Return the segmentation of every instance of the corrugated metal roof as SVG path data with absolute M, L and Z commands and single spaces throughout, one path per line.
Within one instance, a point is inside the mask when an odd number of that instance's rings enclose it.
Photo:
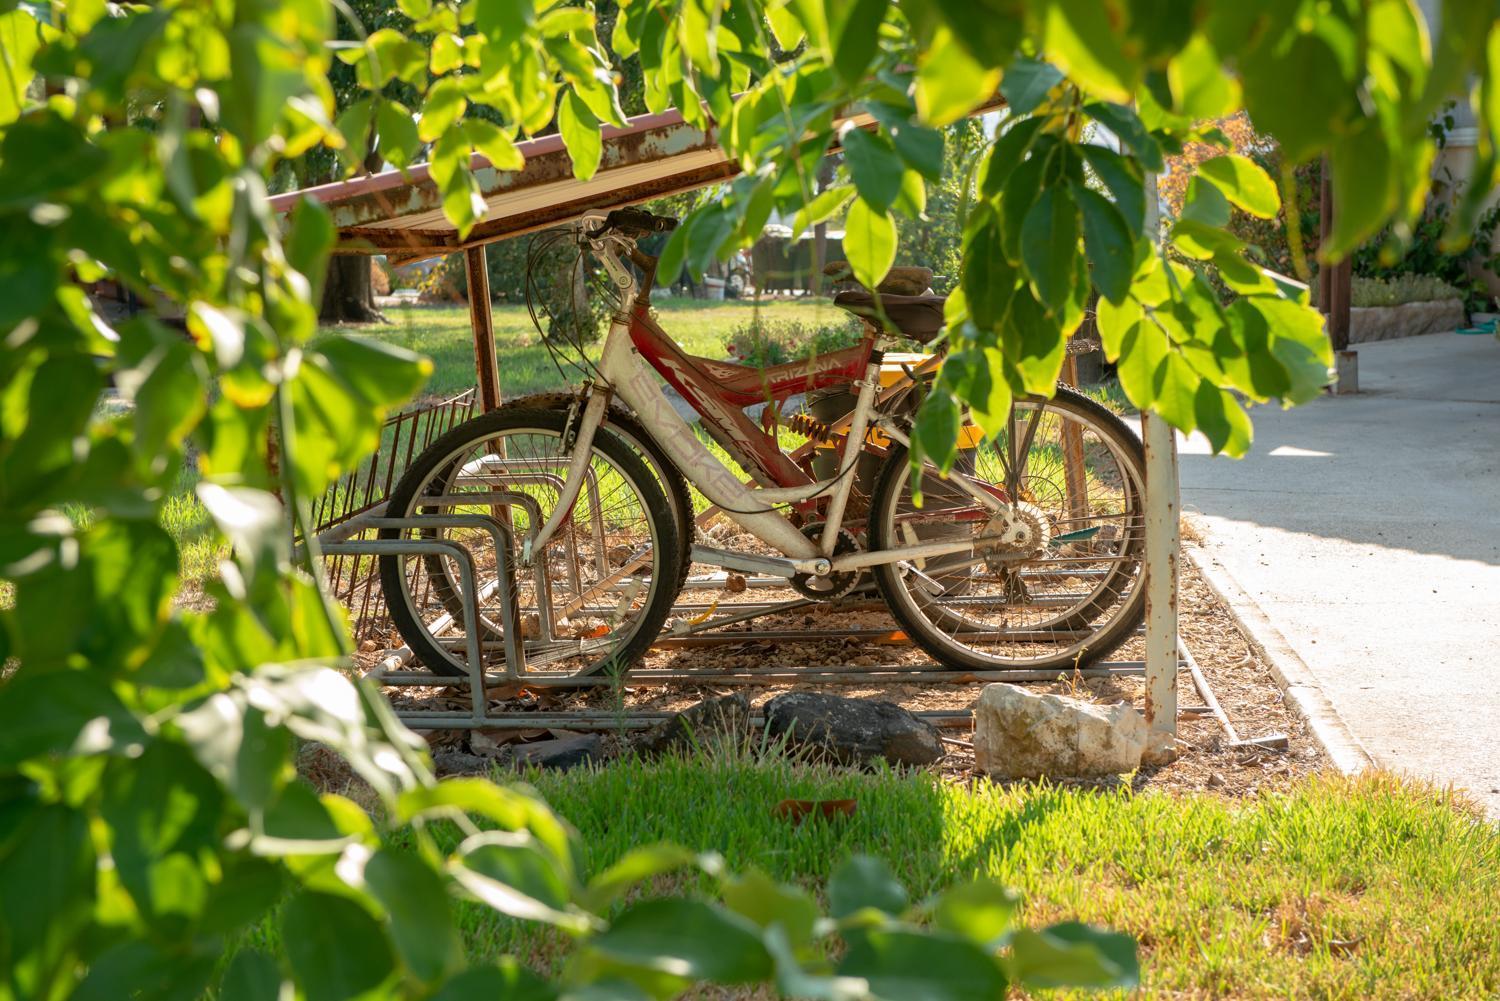
M 518 143 L 526 161 L 522 171 L 498 171 L 482 155 L 474 154 L 470 164 L 486 204 L 486 215 L 463 240 L 441 212 L 441 195 L 426 163 L 276 195 L 270 200 L 275 211 L 286 212 L 302 197 L 312 197 L 329 206 L 340 232 L 343 252 L 385 253 L 401 262 L 448 253 L 553 226 L 577 218 L 588 210 L 615 208 L 732 179 L 740 170 L 719 145 L 715 128 L 705 132 L 684 122 L 678 110 L 630 118 L 623 126 L 604 126 L 602 163 L 592 179 L 583 182 L 573 177 L 571 160 L 558 134 Z M 866 128 L 874 125 L 869 115 L 853 114 L 839 121 Z

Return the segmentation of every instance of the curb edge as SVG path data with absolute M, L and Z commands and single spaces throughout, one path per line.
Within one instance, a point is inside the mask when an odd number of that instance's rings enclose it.
M 1184 541 L 1181 551 L 1194 565 L 1210 588 L 1229 609 L 1249 643 L 1269 666 L 1275 682 L 1292 710 L 1304 720 L 1315 738 L 1341 773 L 1352 775 L 1375 767 L 1374 759 L 1352 731 L 1327 696 L 1313 671 L 1297 653 L 1255 600 L 1201 545 Z

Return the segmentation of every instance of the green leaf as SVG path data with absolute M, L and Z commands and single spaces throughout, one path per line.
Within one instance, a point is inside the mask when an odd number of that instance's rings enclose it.
M 1011 941 L 1011 964 L 1014 978 L 1029 989 L 1072 987 L 1131 989 L 1139 984 L 1139 969 L 1135 943 L 1131 936 L 1101 931 L 1075 921 L 1052 926 L 1042 931 L 1023 929 L 1017 932 Z
M 760 928 L 779 926 L 792 946 L 800 947 L 812 941 L 816 923 L 821 915 L 817 904 L 808 893 L 796 886 L 780 884 L 757 869 L 725 879 L 722 888 L 723 902 L 734 912 L 747 918 Z
M 1091 144 L 1085 144 L 1077 147 L 1090 167 L 1112 196 L 1116 205 L 1134 237 L 1138 238 L 1143 234 L 1146 203 L 1144 180 L 1133 163 L 1111 150 Z
M 558 125 L 572 162 L 574 175 L 578 180 L 586 181 L 592 178 L 597 170 L 602 156 L 602 137 L 598 119 L 573 89 L 566 89 L 559 106 Z
M 572 858 L 573 853 L 570 830 L 539 798 L 521 788 L 500 786 L 481 778 L 449 778 L 433 786 L 421 786 L 405 791 L 398 801 L 398 816 L 405 822 L 422 816 L 439 816 L 456 812 L 472 813 L 485 818 L 509 830 L 528 829 L 551 854 L 571 881 L 573 875 Z
M 225 969 L 219 985 L 218 1001 L 277 1001 L 282 992 L 282 980 L 280 971 L 274 961 L 264 953 L 246 947 L 236 953 Z
M 536 7 L 534 0 L 474 0 L 475 26 L 494 43 L 503 47 L 521 43 L 530 25 L 534 24 Z
M 1143 410 L 1151 408 L 1156 398 L 1155 374 L 1164 363 L 1170 348 L 1166 334 L 1149 319 L 1141 318 L 1131 324 L 1123 333 L 1118 335 L 1117 370 L 1122 390 L 1136 407 Z M 1111 339 L 1115 339 L 1105 335 L 1106 353 Z M 1101 309 L 1101 334 L 1105 330 Z
M 878 211 L 887 211 L 900 193 L 904 166 L 886 137 L 857 128 L 850 128 L 843 135 L 844 155 L 852 178 L 862 200 Z
M 607 929 L 588 940 L 590 949 L 616 962 L 688 978 L 726 984 L 754 983 L 770 977 L 774 964 L 754 925 L 739 916 L 700 901 L 670 898 L 645 901 L 629 907 Z
M 212 482 L 200 482 L 195 493 L 235 551 L 237 560 L 245 570 L 247 578 L 253 580 L 261 569 L 277 573 L 290 558 L 290 539 L 286 530 L 286 514 L 277 498 L 269 492 L 247 487 L 226 487 Z
M 1046 188 L 1028 213 L 1022 226 L 1020 252 L 1023 264 L 1039 299 L 1054 313 L 1060 312 L 1072 293 L 1075 276 L 1075 261 L 1078 254 L 1078 208 L 1066 187 L 1051 186 Z
M 311 197 L 302 197 L 290 212 L 290 226 L 283 247 L 283 251 L 290 265 L 307 277 L 311 286 L 310 299 L 316 301 L 320 298 L 328 255 L 337 240 L 337 231 L 326 206 Z
M 374 101 L 370 98 L 362 98 L 351 103 L 338 115 L 335 124 L 344 141 L 344 146 L 338 150 L 341 163 L 346 171 L 360 169 L 369 150 L 370 128 L 374 115 Z
M 960 411 L 951 393 L 942 388 L 935 387 L 923 400 L 918 410 L 910 458 L 915 476 L 921 469 L 921 462 L 925 459 L 930 462 L 941 472 L 945 473 L 951 468 L 956 455 L 956 446 L 961 420 Z M 843 916 L 834 904 L 835 917 Z
M 469 147 L 465 133 L 459 129 L 450 129 L 444 133 L 434 146 L 429 162 L 429 170 L 441 193 L 444 216 L 457 228 L 461 238 L 465 237 L 487 210 L 485 199 L 469 167 Z
M 834 11 L 843 6 L 842 17 L 837 17 L 833 25 L 833 65 L 841 77 L 850 84 L 862 84 L 867 69 L 878 51 L 879 32 L 889 0 L 844 0 L 844 4 L 832 4 Z
M 981 192 L 987 199 L 1001 193 L 1013 173 L 1031 149 L 1040 128 L 1046 121 L 1042 118 L 1028 118 L 1011 125 L 996 141 L 985 161 L 980 182 Z
M 841 975 L 866 979 L 873 997 L 893 1001 L 920 998 L 924 1001 L 972 1001 L 1005 997 L 1007 980 L 997 961 L 974 943 L 957 937 L 899 929 L 872 929 L 850 936 L 849 951 L 838 967 Z
M 488 159 L 493 168 L 504 171 L 518 171 L 524 168 L 524 157 L 510 136 L 493 123 L 482 119 L 472 118 L 464 122 L 464 131 L 469 144 Z
M 1280 200 L 1276 184 L 1262 168 L 1247 157 L 1235 154 L 1225 154 L 1210 159 L 1198 165 L 1197 176 L 1214 185 L 1232 203 L 1247 212 L 1263 219 L 1274 219 L 1280 209 Z M 1376 165 L 1367 165 L 1367 169 L 1377 170 Z
M 828 886 L 829 908 L 833 917 L 842 919 L 870 907 L 892 916 L 899 916 L 905 911 L 908 901 L 906 892 L 889 867 L 883 860 L 869 856 L 858 855 L 850 858 L 831 874 Z M 951 451 L 957 436 L 956 415 L 946 441 Z
M 984 67 L 955 37 L 946 25 L 939 25 L 925 51 L 919 54 L 914 96 L 918 112 L 928 126 L 941 127 L 963 118 L 976 108 L 992 99 L 1001 81 L 1001 70 L 997 67 Z
M 1051 89 L 1063 80 L 1063 74 L 1052 64 L 1018 55 L 1006 68 L 1000 89 L 1012 115 L 1027 115 L 1044 100 Z
M 24 761 L 43 758 L 53 754 L 85 755 L 136 750 L 147 737 L 140 723 L 107 685 L 100 684 L 79 671 L 59 671 L 44 673 L 19 672 L 0 688 L 0 767 L 13 769 Z
M 346 897 L 317 892 L 304 891 L 290 900 L 281 911 L 280 938 L 298 985 L 309 1001 L 346 1001 L 360 996 L 384 983 L 395 970 L 395 962 L 383 928 L 363 907 Z
M 1012 400 L 1011 387 L 1005 376 L 1004 355 L 998 347 L 975 345 L 950 353 L 943 365 L 942 381 L 950 387 L 954 395 L 969 406 L 972 419 L 988 437 L 994 438 L 1006 425 Z M 967 335 L 972 327 L 963 330 Z
M 1329 153 L 1336 210 L 1333 214 L 1333 229 L 1325 245 L 1319 247 L 1320 260 L 1326 262 L 1342 258 L 1375 233 L 1397 207 L 1399 192 L 1391 151 L 1377 121 L 1368 121 L 1349 135 L 1335 141 Z
M 1198 428 L 1208 439 L 1215 452 L 1240 457 L 1247 453 L 1253 439 L 1253 430 L 1249 417 L 1232 394 L 1213 385 L 1206 378 L 1199 386 L 1194 408 Z
M 1299 404 L 1316 398 L 1332 380 L 1333 353 L 1320 314 L 1308 306 L 1283 299 L 1265 296 L 1250 296 L 1244 300 L 1249 308 L 1260 315 L 1271 334 L 1271 351 L 1290 377 L 1290 388 L 1281 396 L 1287 403 Z
M 1006 257 L 999 220 L 987 203 L 983 203 L 971 218 L 971 228 L 965 239 L 961 284 L 972 320 L 979 329 L 991 330 L 1001 325 L 1018 280 L 1018 273 Z
M 794 218 L 793 239 L 797 238 L 810 227 L 827 221 L 846 205 L 857 193 L 853 186 L 828 187 L 799 210 Z
M 908 166 L 929 180 L 937 181 L 942 177 L 945 145 L 943 135 L 940 131 L 905 121 L 895 121 L 886 126 L 897 152 Z
M 584 897 L 590 910 L 602 911 L 633 887 L 655 877 L 693 864 L 700 859 L 697 854 L 675 845 L 659 844 L 632 849 L 608 868 L 590 880 Z
M 4 841 L 0 843 L 0 880 L 6 891 L 0 894 L 0 925 L 7 935 L 7 957 L 13 962 L 29 953 L 59 931 L 73 926 L 93 903 L 96 865 L 85 815 L 58 804 L 34 804 L 23 812 L 17 826 L 7 831 Z
M 1355 106 L 1355 58 L 1339 54 L 1345 42 L 1337 37 L 1341 30 L 1340 18 L 1330 13 L 1327 18 L 1300 23 L 1290 31 L 1268 32 L 1268 38 L 1238 60 L 1243 84 L 1245 105 L 1258 131 L 1276 136 L 1287 162 L 1300 163 L 1316 155 L 1341 131 L 1345 115 Z
M 1111 101 L 1124 102 L 1130 100 L 1139 81 L 1141 63 L 1123 50 L 1124 36 L 1116 26 L 1117 16 L 1105 0 L 1047 0 L 1041 11 L 1043 34 L 1042 47 L 1048 58 L 1057 63 L 1066 74 L 1091 92 Z
M 1158 173 L 1166 169 L 1161 147 L 1148 131 L 1134 110 L 1119 104 L 1101 102 L 1086 105 L 1083 111 L 1109 130 L 1134 152 L 1146 170 Z
M 26 91 L 33 78 L 32 59 L 42 44 L 37 22 L 26 9 L 16 9 L 0 15 L 0 127 L 18 119 L 24 106 Z
M 450 865 L 449 872 L 456 882 L 482 903 L 503 914 L 526 920 L 540 921 L 577 932 L 587 930 L 592 922 L 588 916 L 570 908 L 569 880 L 558 862 L 529 833 L 491 831 L 472 836 L 460 847 L 461 858 Z
M 379 139 L 379 153 L 394 166 L 404 168 L 416 160 L 421 145 L 416 124 L 409 110 L 399 102 L 386 100 L 381 102 L 377 114 L 376 126 Z
M 1188 44 L 1172 58 L 1168 65 L 1167 76 L 1175 110 L 1194 120 L 1216 119 L 1233 111 L 1239 105 L 1240 91 L 1238 82 L 1225 68 L 1219 55 L 1204 35 L 1194 34 Z
M 1020 896 L 992 881 L 982 879 L 970 883 L 957 885 L 943 892 L 932 909 L 935 927 L 971 940 L 982 946 L 993 948 L 1011 930 L 1020 906 Z
M 422 142 L 435 142 L 441 138 L 461 120 L 468 106 L 468 102 L 456 77 L 448 76 L 439 79 L 431 88 L 424 103 L 418 130 L 418 136 Z
M 452 909 L 446 887 L 439 874 L 417 856 L 393 849 L 383 849 L 371 857 L 364 866 L 363 878 L 371 893 L 385 908 L 389 918 L 392 939 L 408 968 L 421 980 L 431 982 L 438 980 L 463 961 L 463 946 L 453 921 Z
M 1029 157 L 1017 166 L 1005 183 L 999 197 L 1002 236 L 1006 254 L 1012 262 L 1021 263 L 1021 231 L 1026 218 L 1040 197 L 1043 183 L 1057 154 L 1057 145 L 1049 139 L 1039 142 Z
M 857 281 L 868 288 L 875 288 L 886 276 L 894 262 L 896 247 L 896 227 L 889 212 L 872 208 L 861 196 L 850 207 L 845 224 L 844 251 Z
M 501 957 L 497 966 L 476 967 L 459 974 L 447 982 L 429 1001 L 554 1001 L 558 996 L 557 990 L 539 976 L 520 964 L 512 956 Z
M 1194 177 L 1187 186 L 1181 218 L 1195 222 L 1211 228 L 1221 228 L 1227 226 L 1231 218 L 1232 211 L 1230 202 L 1218 186 L 1199 177 Z
M 1121 303 L 1129 293 L 1135 262 L 1135 246 L 1130 230 L 1117 206 L 1096 192 L 1083 186 L 1075 186 L 1074 193 L 1082 210 L 1084 241 L 1094 283 L 1103 297 L 1115 303 Z

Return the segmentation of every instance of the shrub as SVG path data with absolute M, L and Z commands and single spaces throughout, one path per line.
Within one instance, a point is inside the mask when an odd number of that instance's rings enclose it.
M 1435 276 L 1415 274 L 1404 274 L 1385 279 L 1354 275 L 1351 284 L 1351 305 L 1355 307 L 1387 307 L 1419 302 L 1458 300 L 1465 300 L 1465 291 Z M 1314 305 L 1319 305 L 1317 285 L 1311 289 Z
M 736 325 L 724 342 L 729 355 L 740 362 L 763 367 L 804 359 L 857 344 L 862 336 L 862 326 L 853 318 L 838 324 L 811 324 L 798 320 L 783 320 L 765 321 L 758 317 L 749 322 Z

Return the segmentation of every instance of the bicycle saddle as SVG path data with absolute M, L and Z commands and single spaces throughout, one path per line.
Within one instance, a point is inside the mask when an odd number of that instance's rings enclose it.
M 881 294 L 878 311 L 875 302 L 875 294 L 865 290 L 838 292 L 833 300 L 836 305 L 891 332 L 898 333 L 919 343 L 928 344 L 938 335 L 944 324 L 944 305 L 947 297 L 938 295 L 917 295 Z M 885 323 L 881 322 L 880 311 L 883 311 Z
M 927 293 L 934 275 L 930 268 L 911 266 L 892 267 L 877 287 L 879 293 L 909 296 L 917 296 Z M 856 284 L 851 267 L 847 262 L 839 260 L 828 263 L 822 270 L 834 283 L 845 283 Z

